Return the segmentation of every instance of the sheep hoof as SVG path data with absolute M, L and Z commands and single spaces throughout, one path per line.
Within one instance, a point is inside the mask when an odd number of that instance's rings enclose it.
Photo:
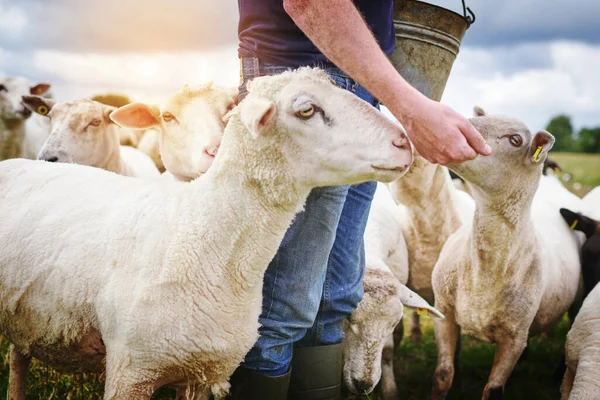
M 486 390 L 484 392 L 483 399 L 486 400 L 501 400 L 503 395 L 503 387 L 499 386 L 501 387 L 493 387 L 487 388 L 486 386 Z
M 454 376 L 454 371 L 452 367 L 440 367 L 436 369 L 434 374 L 433 381 L 432 398 L 433 400 L 444 399 L 451 388 Z

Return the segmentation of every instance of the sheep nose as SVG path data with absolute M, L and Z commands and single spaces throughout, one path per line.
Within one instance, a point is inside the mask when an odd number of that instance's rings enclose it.
M 410 145 L 408 139 L 404 136 L 402 136 L 402 137 L 394 139 L 392 142 L 393 145 L 398 148 L 403 149 L 410 149 Z
M 212 146 L 212 147 L 206 149 L 207 154 L 211 155 L 212 156 L 216 156 L 217 153 L 219 148 L 219 147 L 218 143 L 216 146 Z
M 372 385 L 369 383 L 365 381 L 361 380 L 353 379 L 352 382 L 355 389 L 359 394 L 365 393 L 370 390 Z
M 51 157 L 43 158 L 41 158 L 45 161 L 50 162 L 56 162 L 58 161 L 58 157 L 54 156 L 49 156 Z

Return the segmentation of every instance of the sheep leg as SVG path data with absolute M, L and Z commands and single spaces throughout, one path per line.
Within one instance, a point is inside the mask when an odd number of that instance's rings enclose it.
M 410 323 L 410 339 L 415 343 L 420 343 L 421 341 L 422 333 L 420 327 L 420 317 L 416 312 L 412 312 L 412 317 Z
M 9 362 L 10 366 L 9 379 L 8 400 L 25 400 L 26 390 L 26 383 L 28 370 L 31 360 L 31 358 L 22 354 L 15 346 L 11 344 L 10 349 Z
M 126 353 L 119 353 L 113 350 L 107 342 L 106 363 L 106 374 L 104 400 L 150 400 L 154 390 L 156 379 L 152 379 L 152 373 L 132 367 L 131 355 Z
M 493 364 L 489 379 L 482 396 L 482 400 L 501 399 L 502 397 L 504 386 L 519 358 L 521 354 L 527 345 L 527 337 L 525 333 L 524 338 L 514 338 L 504 337 L 503 340 L 497 342 L 495 355 Z
M 443 311 L 445 319 L 438 319 L 434 320 L 435 336 L 438 349 L 438 360 L 436 370 L 433 379 L 432 400 L 441 399 L 445 397 L 450 389 L 454 376 L 455 358 L 458 340 L 459 340 L 460 331 L 455 319 L 453 312 Z M 436 308 L 441 311 L 441 308 L 438 308 L 436 303 Z
M 404 334 L 404 318 L 400 320 L 400 322 L 396 326 L 393 332 L 393 335 L 394 349 L 399 347 L 401 344 Z
M 394 354 L 394 335 L 392 334 L 387 338 L 383 348 L 382 361 L 382 367 L 381 388 L 384 400 L 398 400 L 398 393 L 395 379 L 393 362 Z
M 568 399 L 573 387 L 575 376 L 572 371 L 568 368 L 567 368 L 563 379 L 560 391 L 561 393 L 561 400 L 568 400 Z

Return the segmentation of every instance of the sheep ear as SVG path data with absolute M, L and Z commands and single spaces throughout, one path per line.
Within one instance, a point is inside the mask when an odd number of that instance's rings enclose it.
M 409 289 L 404 285 L 400 285 L 400 300 L 402 304 L 406 307 L 412 308 L 416 310 L 419 315 L 428 315 L 434 318 L 444 318 L 443 314 L 433 307 L 428 304 L 426 300 L 425 300 L 416 293 Z
M 548 152 L 552 147 L 554 143 L 555 139 L 548 131 L 542 130 L 537 133 L 532 140 L 528 154 L 528 160 L 535 164 L 542 163 L 546 160 Z
M 272 101 L 262 98 L 248 98 L 240 104 L 240 117 L 242 122 L 254 137 L 258 137 L 270 123 L 271 123 L 276 112 L 276 106 Z
M 40 83 L 36 85 L 31 87 L 30 88 L 30 94 L 39 96 L 43 95 L 48 92 L 51 87 L 51 85 L 47 83 Z
M 476 117 L 486 116 L 487 114 L 484 109 L 479 106 L 474 106 L 473 111 L 473 116 Z
M 30 110 L 38 114 L 43 116 L 47 116 L 47 115 L 55 104 L 55 101 L 50 99 L 42 98 L 38 96 L 22 96 L 22 104 Z
M 133 129 L 147 129 L 155 126 L 160 123 L 160 111 L 157 106 L 152 106 L 141 103 L 132 103 L 117 109 L 110 114 L 110 119 L 118 125 L 122 127 Z
M 560 212 L 563 218 L 569 226 L 571 230 L 577 230 L 583 232 L 588 239 L 595 234 L 598 224 L 598 222 L 594 220 L 579 213 L 576 213 L 570 210 L 565 208 L 561 208 Z

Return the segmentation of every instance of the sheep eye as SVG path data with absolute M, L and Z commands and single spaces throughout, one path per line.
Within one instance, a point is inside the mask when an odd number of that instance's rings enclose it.
M 1 84 L 0 85 L 0 92 L 8 92 L 8 90 L 5 85 Z
M 99 119 L 95 119 L 90 122 L 90 125 L 96 126 L 96 127 L 100 125 L 101 124 L 101 120 Z
M 516 135 L 511 135 L 509 138 L 510 144 L 516 147 L 517 147 L 521 146 L 523 141 L 521 136 L 514 134 Z
M 315 106 L 311 104 L 309 107 L 309 108 L 299 110 L 297 114 L 299 117 L 304 118 L 309 118 L 313 116 L 316 110 L 316 108 Z
M 37 113 L 43 116 L 47 115 L 49 111 L 48 107 L 44 105 L 39 105 L 37 109 Z
M 235 104 L 234 103 L 230 103 L 227 108 L 227 112 L 231 111 L 235 106 Z
M 163 112 L 165 113 L 162 113 L 162 117 L 164 122 L 169 122 L 173 120 L 174 118 L 174 117 L 171 113 L 167 112 Z

